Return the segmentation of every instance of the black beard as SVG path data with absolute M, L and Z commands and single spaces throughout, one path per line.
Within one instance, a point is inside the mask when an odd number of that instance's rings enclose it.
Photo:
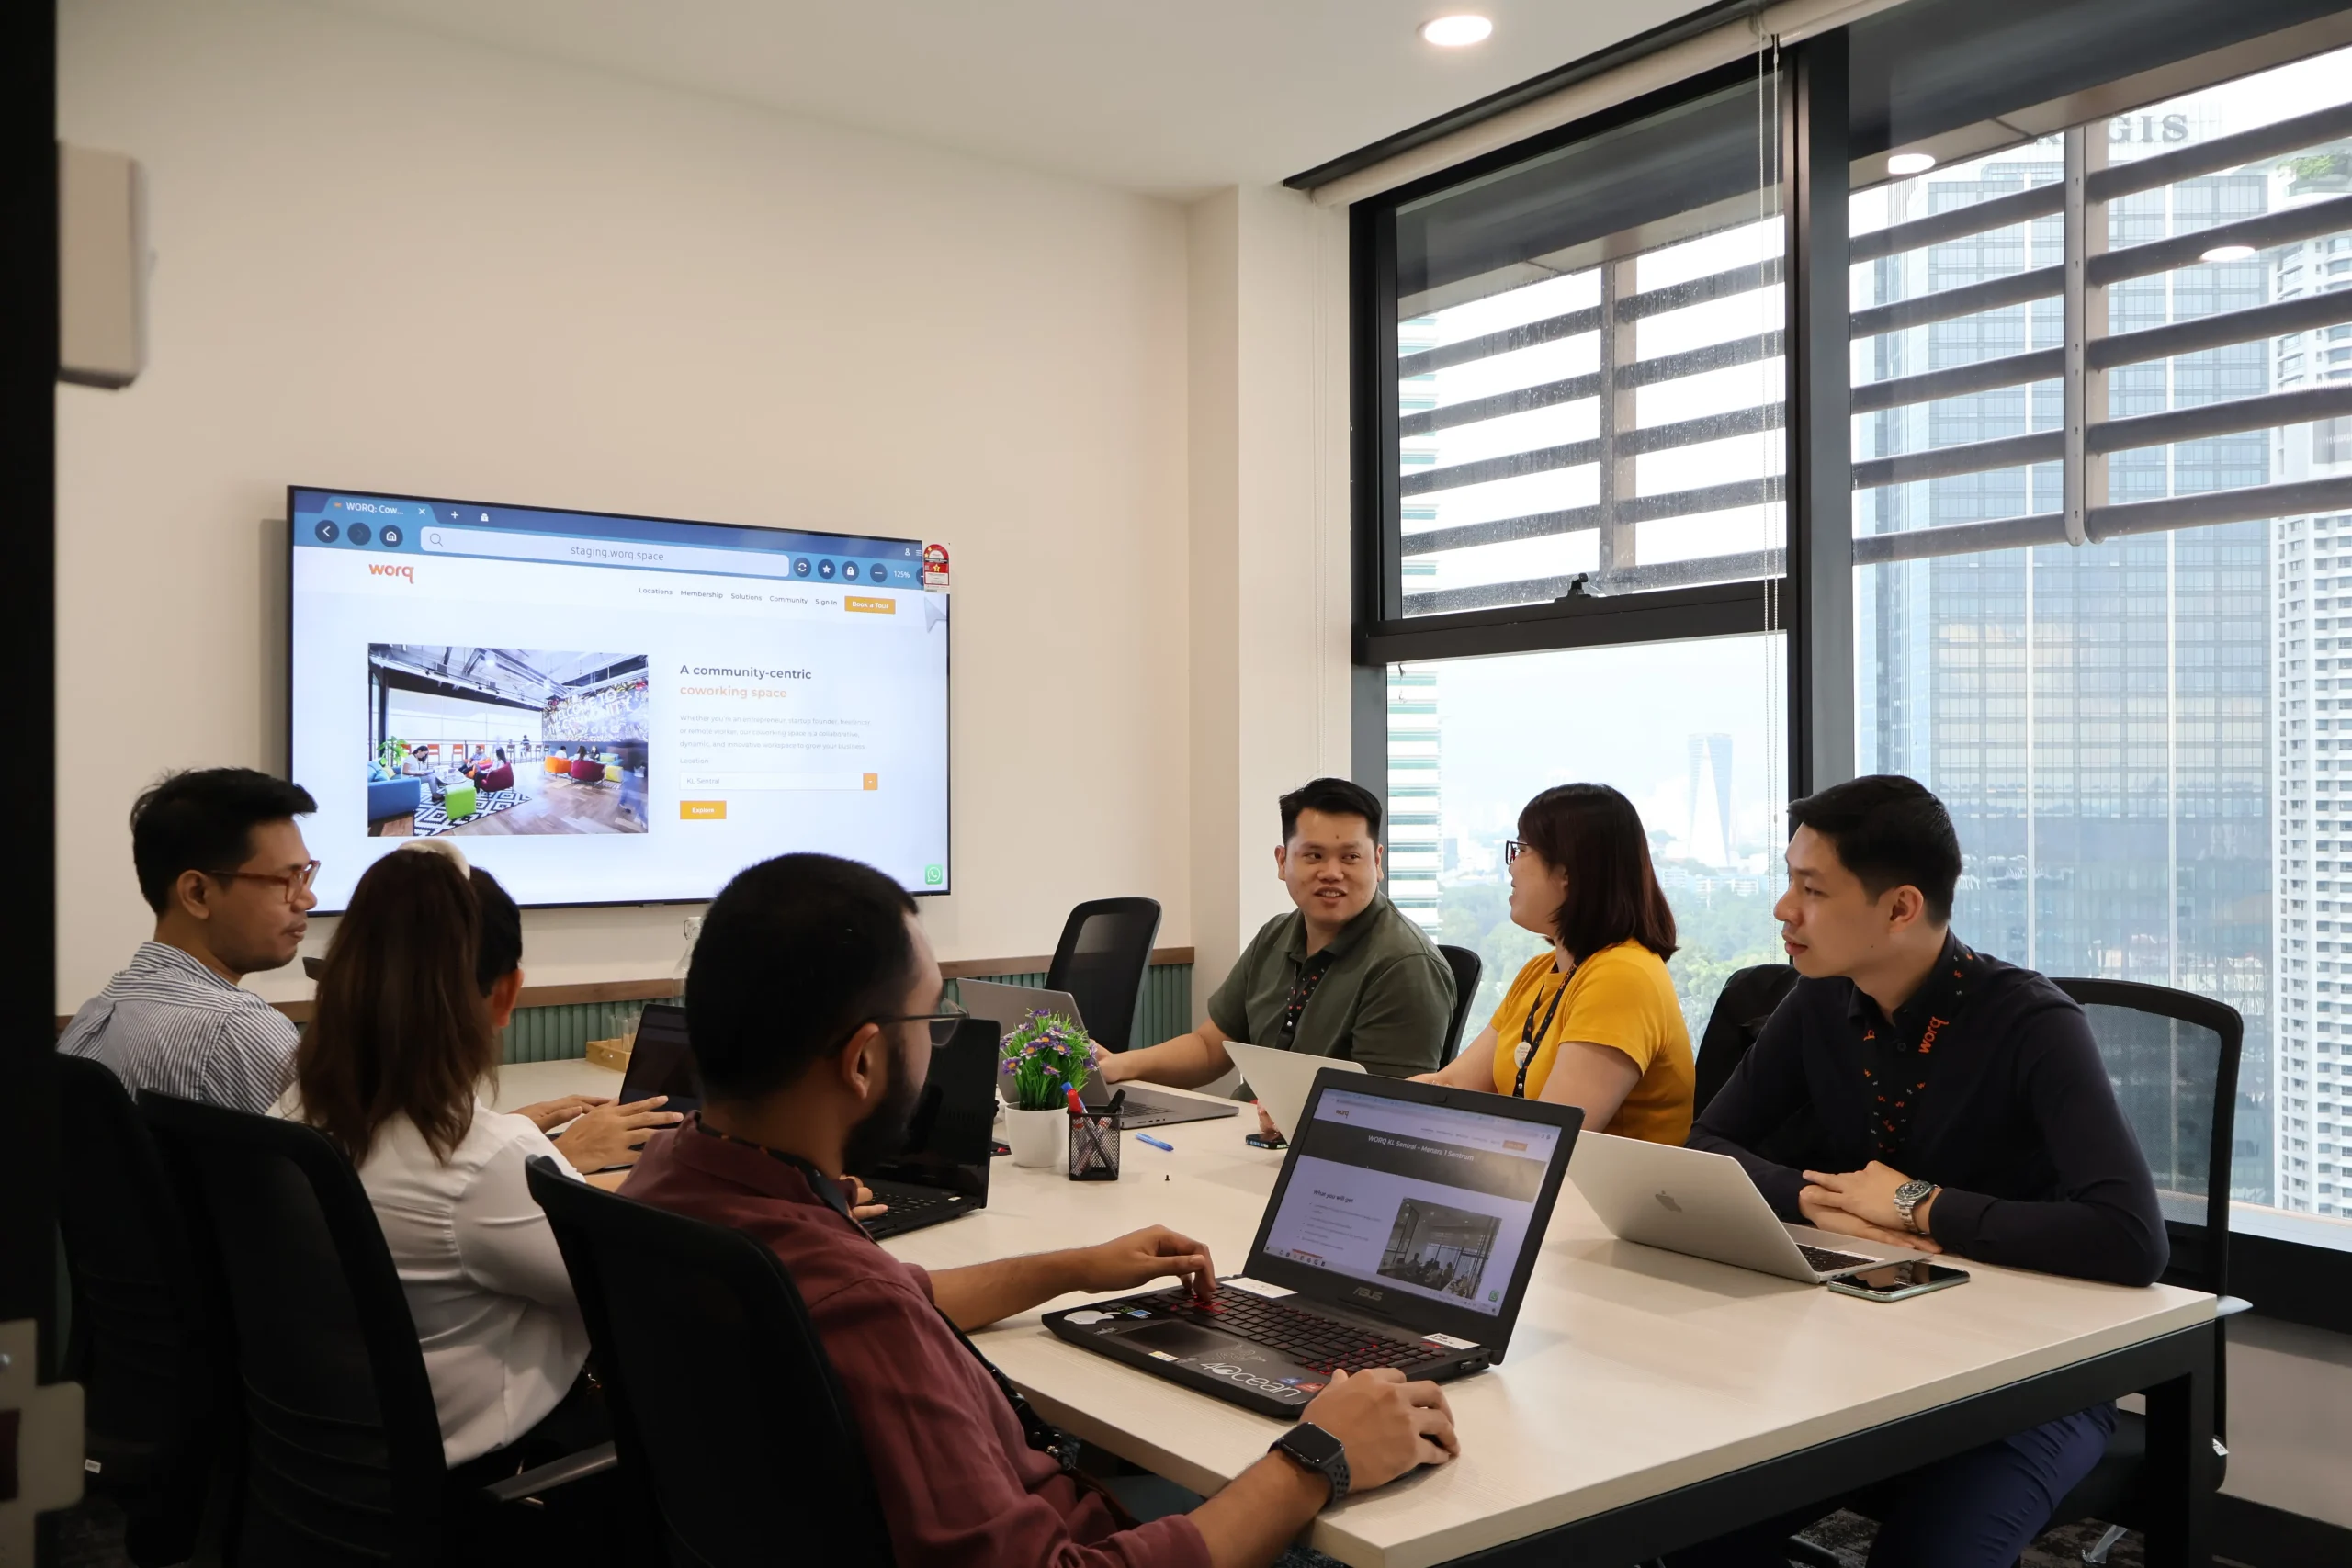
M 890 1084 L 883 1100 L 847 1134 L 843 1149 L 843 1168 L 852 1174 L 877 1169 L 904 1152 L 910 1124 L 923 1086 L 910 1081 L 904 1047 L 894 1038 L 889 1044 L 888 1059 Z

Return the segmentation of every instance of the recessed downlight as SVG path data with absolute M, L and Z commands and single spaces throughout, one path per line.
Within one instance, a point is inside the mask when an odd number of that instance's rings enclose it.
M 1892 154 L 1887 161 L 1887 167 L 1890 174 L 1896 176 L 1910 176 L 1926 173 L 1937 165 L 1938 160 L 1933 154 L 1920 152 L 1907 152 Z
M 2255 247 L 2244 244 L 2222 244 L 2201 253 L 2200 261 L 2207 263 L 2231 263 L 2246 261 L 2254 258 L 2256 254 Z
M 1484 16 L 1464 13 L 1443 16 L 1426 22 L 1420 29 L 1420 35 L 1426 42 L 1438 47 L 1450 48 L 1464 47 L 1483 41 L 1492 34 L 1493 22 Z

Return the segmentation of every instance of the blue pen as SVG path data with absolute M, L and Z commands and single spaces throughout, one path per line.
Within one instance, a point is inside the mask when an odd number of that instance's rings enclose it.
M 1139 1141 L 1166 1152 L 1173 1152 L 1173 1145 L 1145 1134 L 1139 1133 L 1136 1135 Z

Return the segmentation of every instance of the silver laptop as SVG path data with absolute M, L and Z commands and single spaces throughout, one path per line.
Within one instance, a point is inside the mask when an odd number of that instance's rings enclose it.
M 1121 1110 L 1124 1124 L 1131 1129 L 1161 1126 L 1234 1116 L 1240 1110 L 1238 1104 L 1203 1097 L 1153 1092 L 1136 1083 L 1104 1086 L 1099 1075 L 1091 1075 L 1080 1090 L 1080 1100 L 1091 1110 L 1101 1110 L 1121 1089 L 1126 1094 Z M 1066 992 L 979 980 L 959 980 L 957 993 L 967 1014 L 995 1022 L 999 1040 L 1032 1013 L 1042 1010 L 1086 1022 L 1075 998 Z
M 1293 1137 L 1320 1070 L 1329 1069 L 1361 1075 L 1366 1070 L 1355 1062 L 1228 1041 L 1227 1048 L 1230 1057 L 1276 1129 L 1286 1139 Z
M 1724 1155 L 1588 1132 L 1575 1145 L 1568 1175 L 1605 1225 L 1622 1239 L 1809 1283 L 1818 1283 L 1894 1261 L 1918 1258 L 1919 1252 L 1784 1224 L 1737 1161 Z

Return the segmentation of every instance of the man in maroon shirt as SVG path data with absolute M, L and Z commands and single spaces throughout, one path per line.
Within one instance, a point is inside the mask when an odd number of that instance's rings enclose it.
M 708 910 L 689 974 L 685 1005 L 706 1096 L 700 1115 L 650 1142 L 623 1190 L 630 1197 L 747 1232 L 768 1244 L 791 1271 L 854 1413 L 900 1564 L 1262 1568 L 1329 1502 L 1335 1480 L 1281 1451 L 1271 1453 L 1192 1512 L 1136 1524 L 1045 1446 L 1052 1437 L 959 1334 L 1068 1292 L 1115 1292 L 1173 1274 L 1205 1294 L 1215 1284 L 1213 1259 L 1200 1244 L 1159 1226 L 1094 1246 L 930 1273 L 884 1253 L 849 1216 L 858 1186 L 848 1176 L 900 1147 L 935 1044 L 961 1020 L 941 1012 L 943 979 L 905 891 L 870 866 L 802 853 L 767 861 L 739 874 Z M 1302 1417 L 1340 1441 L 1349 1491 L 1369 1489 L 1456 1451 L 1451 1413 L 1439 1388 L 1387 1370 L 1336 1378 Z

